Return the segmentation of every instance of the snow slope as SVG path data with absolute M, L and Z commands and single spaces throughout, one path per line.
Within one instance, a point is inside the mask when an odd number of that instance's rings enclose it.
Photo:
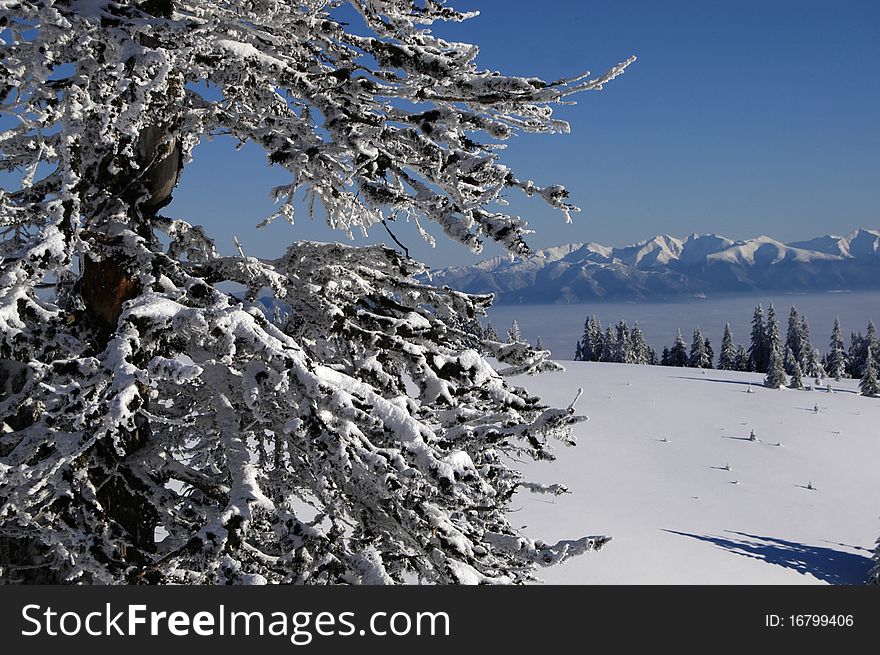
M 577 427 L 578 447 L 558 449 L 556 463 L 529 463 L 524 469 L 535 481 L 564 483 L 574 493 L 557 498 L 520 492 L 514 500 L 514 521 L 527 535 L 553 541 L 562 538 L 606 533 L 614 538 L 603 550 L 542 571 L 543 579 L 551 583 L 656 584 L 739 584 L 862 583 L 870 567 L 870 552 L 880 532 L 880 400 L 856 395 L 857 380 L 834 383 L 835 392 L 771 390 L 759 386 L 763 376 L 758 374 L 566 361 L 567 372 L 513 379 L 554 406 L 568 406 L 580 386 L 584 391 L 577 408 L 592 420 Z M 747 441 L 753 428 L 759 441 Z

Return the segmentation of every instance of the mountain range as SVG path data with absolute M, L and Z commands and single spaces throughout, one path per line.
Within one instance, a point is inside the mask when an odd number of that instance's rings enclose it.
M 439 269 L 430 274 L 430 282 L 467 292 L 496 294 L 496 304 L 576 303 L 599 300 L 645 300 L 731 292 L 864 290 L 880 288 L 880 230 L 859 229 L 846 236 L 829 235 L 786 244 L 765 236 L 744 240 L 735 240 L 713 234 L 694 234 L 683 239 L 665 235 L 620 248 L 593 243 L 568 244 L 538 251 L 525 258 L 494 257 L 473 265 Z

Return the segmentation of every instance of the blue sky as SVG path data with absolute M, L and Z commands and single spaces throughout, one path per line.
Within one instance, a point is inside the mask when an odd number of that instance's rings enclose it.
M 536 200 L 515 201 L 512 206 L 536 232 L 529 241 L 535 248 L 585 240 L 620 246 L 660 233 L 718 232 L 736 239 L 765 234 L 787 241 L 880 224 L 880 1 L 751 0 L 747 1 L 458 0 L 452 5 L 463 10 L 479 9 L 482 15 L 463 24 L 435 26 L 443 37 L 479 43 L 481 67 L 552 79 L 590 70 L 597 74 L 634 53 L 640 59 L 602 92 L 581 94 L 575 107 L 560 107 L 557 114 L 572 124 L 570 135 L 521 136 L 511 141 L 504 158 L 519 174 L 540 184 L 563 183 L 583 211 L 567 226 L 561 215 Z M 259 232 L 253 226 L 272 210 L 267 189 L 288 179 L 282 172 L 269 170 L 256 147 L 234 152 L 231 143 L 221 139 L 198 148 L 166 213 L 207 225 L 224 251 L 232 252 L 231 235 L 237 233 L 249 255 L 279 255 L 285 244 L 295 239 L 346 240 L 343 236 L 301 216 L 294 228 L 279 222 Z M 416 257 L 434 266 L 471 262 L 500 252 L 490 246 L 478 257 L 444 239 L 436 227 L 437 248 L 423 246 L 414 230 L 402 228 L 399 235 Z M 365 243 L 390 241 L 380 226 Z

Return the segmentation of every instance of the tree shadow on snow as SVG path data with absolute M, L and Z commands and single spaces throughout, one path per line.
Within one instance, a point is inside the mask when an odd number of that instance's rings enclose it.
M 753 382 L 712 378 L 701 376 L 690 376 L 674 375 L 669 377 L 678 379 L 693 380 L 717 383 L 746 386 L 752 386 L 757 388 L 763 386 L 759 383 Z
M 831 548 L 800 543 L 774 538 L 733 531 L 724 531 L 735 536 L 728 538 L 706 535 L 700 535 L 670 530 L 663 531 L 711 543 L 723 549 L 736 554 L 795 570 L 802 574 L 810 574 L 823 581 L 833 584 L 864 584 L 874 560 L 867 556 L 842 551 Z
M 766 389 L 760 381 L 751 382 L 747 381 L 732 380 L 699 376 L 669 375 L 670 378 L 710 382 L 724 384 L 745 386 L 747 387 L 751 386 L 755 389 Z M 799 390 L 793 389 L 786 387 L 786 390 L 793 391 L 798 391 L 814 393 L 827 393 L 824 388 L 803 389 Z M 834 388 L 833 393 L 842 393 L 859 395 L 860 391 L 842 388 Z

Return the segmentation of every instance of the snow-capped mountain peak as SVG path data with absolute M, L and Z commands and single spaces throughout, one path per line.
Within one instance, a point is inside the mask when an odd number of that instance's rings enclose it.
M 735 291 L 873 288 L 880 286 L 880 230 L 859 229 L 846 236 L 826 235 L 806 241 L 784 243 L 765 235 L 745 240 L 735 240 L 715 234 L 693 234 L 683 239 L 663 234 L 625 247 L 612 247 L 594 243 L 564 245 L 545 249 L 525 258 L 496 257 L 472 266 L 443 269 L 432 273 L 433 282 L 472 292 L 496 292 L 499 302 L 578 302 L 600 298 L 607 299 L 642 298 Z

